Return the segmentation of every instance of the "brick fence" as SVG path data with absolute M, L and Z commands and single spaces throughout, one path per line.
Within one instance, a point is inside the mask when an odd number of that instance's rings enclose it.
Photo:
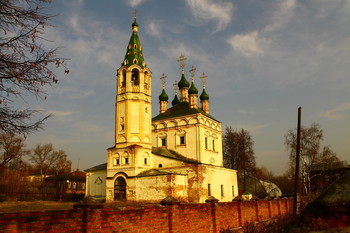
M 12 233 L 17 232 L 127 232 L 136 233 L 187 232 L 205 233 L 210 232 L 218 232 L 243 226 L 247 223 L 253 223 L 277 219 L 290 217 L 292 213 L 293 200 L 289 199 L 278 199 L 276 200 L 262 200 L 248 201 L 226 202 L 220 203 L 214 202 L 199 204 L 180 204 L 158 205 L 138 207 L 126 207 L 118 210 L 107 208 L 100 206 L 82 208 L 60 211 L 13 213 L 0 214 L 0 232 Z

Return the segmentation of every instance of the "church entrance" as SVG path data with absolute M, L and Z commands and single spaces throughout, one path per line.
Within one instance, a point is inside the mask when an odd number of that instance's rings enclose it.
M 126 182 L 124 178 L 123 177 L 119 177 L 115 180 L 114 189 L 114 200 L 117 201 L 126 201 Z

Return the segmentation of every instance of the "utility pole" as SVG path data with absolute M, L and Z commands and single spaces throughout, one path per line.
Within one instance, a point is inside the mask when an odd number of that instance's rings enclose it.
M 293 213 L 294 218 L 295 217 L 297 213 L 298 195 L 298 187 L 299 173 L 300 155 L 300 140 L 301 122 L 301 107 L 299 107 L 298 110 L 298 116 L 297 131 L 297 135 L 296 154 L 296 164 L 295 168 L 294 193 Z

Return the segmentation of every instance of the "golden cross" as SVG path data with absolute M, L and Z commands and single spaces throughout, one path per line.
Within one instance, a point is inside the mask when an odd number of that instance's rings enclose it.
M 138 11 L 139 10 L 135 10 L 133 11 L 134 19 L 137 19 Z
M 162 87 L 162 89 L 165 89 L 166 80 L 167 76 L 163 73 L 161 77 L 160 76 Z
M 175 82 L 173 85 L 174 90 L 175 94 L 177 94 L 178 88 L 178 83 L 176 79 Z
M 196 69 L 193 65 L 189 71 L 191 73 L 191 77 L 192 81 L 194 81 L 194 77 Z
M 183 55 L 179 56 L 179 59 L 177 60 L 180 64 L 180 66 L 182 70 L 183 71 L 184 71 L 185 63 L 185 61 L 188 59 Z
M 202 83 L 204 90 L 206 87 L 206 79 L 209 77 L 207 76 L 203 73 L 201 77 L 200 76 Z

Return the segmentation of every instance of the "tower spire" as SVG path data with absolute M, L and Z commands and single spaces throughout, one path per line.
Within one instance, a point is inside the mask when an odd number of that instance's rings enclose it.
M 202 105 L 202 110 L 206 112 L 207 113 L 209 113 L 209 96 L 206 92 L 205 87 L 206 89 L 206 80 L 208 76 L 207 76 L 203 73 L 201 77 L 200 77 L 202 82 L 203 88 L 203 90 L 200 96 L 200 101 Z
M 163 73 L 161 77 L 160 76 L 162 87 L 162 91 L 159 97 L 160 109 L 160 113 L 164 113 L 167 110 L 168 106 L 168 96 L 165 91 L 165 87 L 166 81 L 167 76 Z

